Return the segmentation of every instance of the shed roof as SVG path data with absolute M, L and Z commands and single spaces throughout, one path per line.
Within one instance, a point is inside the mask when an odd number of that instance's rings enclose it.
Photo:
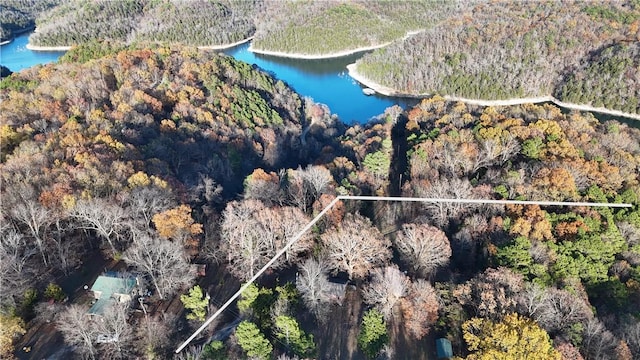
M 440 338 L 436 340 L 437 359 L 448 359 L 453 357 L 453 352 L 451 343 L 448 339 L 444 338 Z

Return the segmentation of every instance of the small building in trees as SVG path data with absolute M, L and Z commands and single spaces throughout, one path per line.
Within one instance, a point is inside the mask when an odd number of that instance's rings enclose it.
M 327 287 L 327 293 L 329 301 L 338 305 L 342 305 L 345 297 L 348 286 L 348 282 L 346 280 L 335 278 L 330 278 Z
M 444 338 L 440 338 L 436 340 L 436 345 L 437 359 L 449 359 L 453 358 L 453 354 L 452 345 L 450 341 L 448 339 Z
M 131 301 L 138 286 L 138 280 L 136 276 L 126 275 L 105 274 L 98 277 L 91 288 L 91 290 L 96 300 L 88 312 L 91 315 L 103 315 L 104 310 L 110 305 L 114 303 L 126 303 Z

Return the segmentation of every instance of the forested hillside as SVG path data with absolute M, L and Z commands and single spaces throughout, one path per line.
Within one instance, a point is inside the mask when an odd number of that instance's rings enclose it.
M 308 2 L 274 1 L 265 3 L 265 12 L 256 18 L 257 30 L 252 45 L 257 50 L 273 51 L 291 54 L 323 55 L 379 45 L 402 38 L 407 32 L 425 29 L 452 13 L 455 4 L 449 2 L 407 1 L 398 2 L 390 1 L 348 1 L 309 1 Z
M 640 113 L 640 62 L 640 41 L 615 43 L 592 52 L 587 58 L 582 60 L 579 67 L 566 75 L 560 85 L 556 87 L 554 96 L 567 102 L 583 104 L 589 103 L 597 107 L 605 107 L 611 109 L 618 109 L 630 113 Z
M 126 49 L 96 44 L 72 50 L 61 64 L 36 67 L 12 75 L 0 83 L 2 199 L 0 250 L 1 313 L 3 357 L 9 357 L 21 334 L 38 324 L 50 324 L 77 356 L 101 358 L 170 357 L 175 347 L 243 281 L 247 280 L 338 194 L 391 195 L 492 199 L 567 200 L 632 203 L 631 209 L 425 204 L 407 205 L 341 201 L 228 310 L 233 323 L 226 336 L 203 346 L 189 346 L 181 356 L 200 356 L 207 359 L 244 357 L 293 359 L 303 357 L 358 358 L 432 358 L 435 337 L 451 339 L 456 355 L 473 360 L 492 352 L 515 358 L 633 359 L 640 356 L 640 196 L 640 130 L 615 122 L 601 123 L 588 114 L 564 114 L 555 106 L 475 107 L 436 98 L 425 100 L 412 109 L 390 108 L 375 121 L 345 129 L 325 106 L 301 99 L 281 82 L 245 64 L 191 48 Z M 90 305 L 65 283 L 93 268 L 83 260 L 98 256 L 137 274 L 146 281 L 145 318 L 137 302 L 109 309 L 99 321 L 85 315 Z M 61 346 L 43 349 L 33 340 L 26 345 L 40 356 L 70 349 Z M 197 281 L 191 264 L 206 263 L 212 271 Z M 119 333 L 117 342 L 97 341 L 102 333 Z M 214 327 L 207 329 L 202 340 L 216 333 Z
M 0 271 L 1 358 L 10 357 L 13 335 L 22 333 L 27 320 L 44 321 L 49 314 L 61 311 L 60 306 L 33 308 L 50 298 L 52 291 L 43 292 L 49 282 L 58 283 L 84 274 L 92 265 L 82 263 L 100 253 L 107 259 L 125 260 L 126 265 L 146 278 L 155 298 L 171 300 L 176 292 L 192 284 L 195 275 L 188 268 L 201 249 L 203 230 L 208 237 L 217 222 L 205 220 L 228 198 L 242 191 L 242 180 L 256 168 L 277 169 L 304 164 L 322 151 L 330 154 L 332 146 L 340 146 L 332 138 L 343 131 L 323 107 L 302 99 L 282 82 L 243 63 L 196 49 L 160 47 L 154 50 L 140 49 L 128 50 L 82 64 L 72 62 L 36 67 L 14 74 L 0 83 L 0 129 L 2 189 Z M 114 349 L 108 345 L 80 347 L 77 354 L 89 355 L 99 353 L 108 358 L 127 358 L 137 351 L 130 345 L 140 340 L 149 354 L 166 350 L 174 344 L 160 342 L 148 348 L 150 332 L 140 329 L 133 320 L 127 327 L 127 337 Z M 90 322 L 79 324 L 65 322 L 66 328 L 84 331 L 93 326 Z M 82 313 L 82 303 L 76 303 L 60 319 L 67 319 L 74 311 Z M 54 293 L 65 291 L 73 300 L 75 288 L 65 288 Z M 75 335 L 64 332 L 72 346 Z
M 160 1 L 142 0 L 110 1 L 104 0 L 89 2 L 77 0 L 67 0 L 53 11 L 38 18 L 38 32 L 31 37 L 31 44 L 39 46 L 68 46 L 94 40 L 107 40 L 131 43 L 137 41 L 160 41 L 179 42 L 191 45 L 205 46 L 231 44 L 256 34 L 254 47 L 259 50 L 320 55 L 383 44 L 400 38 L 410 31 L 421 30 L 432 25 L 449 15 L 458 4 L 447 2 L 415 1 L 402 2 L 361 0 L 357 1 L 264 1 L 260 0 L 242 1 L 227 0 L 211 1 Z
M 565 2 L 546 1 L 518 3 L 500 2 L 471 4 L 456 15 L 418 35 L 366 55 L 356 63 L 360 74 L 378 83 L 408 94 L 438 93 L 476 99 L 506 99 L 556 94 L 562 100 L 597 106 L 607 104 L 616 109 L 638 114 L 637 53 L 635 44 L 640 40 L 640 5 L 636 2 Z
M 191 45 L 208 46 L 229 44 L 249 37 L 254 33 L 253 17 L 258 6 L 258 1 L 231 1 L 227 0 L 213 1 L 155 1 L 141 0 L 109 1 L 105 0 L 93 1 L 69 0 L 48 13 L 38 18 L 37 24 L 38 30 L 30 39 L 31 44 L 39 46 L 69 46 L 97 40 L 108 40 L 128 43 L 137 42 L 159 41 Z
M 409 112 L 406 127 L 410 147 L 408 180 L 403 187 L 403 194 L 409 196 L 464 198 L 488 198 L 620 202 L 636 204 L 632 210 L 616 210 L 605 208 L 514 206 L 499 207 L 474 205 L 434 204 L 405 208 L 407 218 L 444 229 L 451 246 L 450 266 L 442 275 L 458 284 L 436 282 L 436 288 L 444 289 L 436 331 L 444 331 L 459 346 L 471 351 L 475 359 L 492 351 L 501 351 L 498 343 L 509 343 L 510 358 L 527 358 L 522 353 L 526 348 L 499 336 L 499 324 L 508 328 L 515 325 L 511 313 L 532 320 L 550 336 L 556 349 L 566 358 L 605 359 L 630 359 L 640 357 L 640 323 L 637 317 L 640 306 L 640 212 L 638 207 L 640 190 L 640 130 L 616 122 L 600 123 L 589 114 L 562 114 L 557 107 L 529 105 L 495 108 L 476 108 L 435 98 L 423 102 Z M 421 266 L 413 246 L 399 252 L 417 272 Z
M 38 15 L 46 10 L 51 8 L 60 3 L 60 0 L 4 0 L 0 2 L 0 41 L 10 40 L 14 37 L 15 33 L 31 29 L 35 26 L 35 21 Z

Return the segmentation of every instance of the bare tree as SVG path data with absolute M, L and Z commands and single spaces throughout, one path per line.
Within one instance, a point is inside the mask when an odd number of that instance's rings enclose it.
M 208 176 L 200 173 L 199 176 L 197 185 L 192 188 L 191 193 L 191 201 L 195 202 L 205 200 L 203 201 L 209 204 L 219 200 L 223 190 L 223 187 L 215 182 L 215 180 Z
M 333 178 L 329 170 L 322 166 L 309 165 L 305 169 L 300 168 L 288 171 L 288 186 L 287 188 L 291 202 L 298 206 L 301 210 L 306 211 L 322 194 L 331 192 L 331 185 Z
M 473 167 L 473 172 L 477 172 L 480 168 L 490 166 L 498 162 L 502 165 L 520 151 L 521 147 L 517 139 L 511 134 L 501 137 L 498 139 L 485 139 L 480 142 L 480 149 L 475 159 Z
M 390 241 L 383 236 L 376 227 L 373 226 L 370 220 L 360 215 L 347 214 L 340 225 L 330 229 L 320 236 L 326 248 L 327 260 L 330 267 L 335 271 L 344 271 L 348 274 L 350 279 L 361 279 L 368 275 L 373 268 L 384 264 L 391 258 Z
M 500 268 L 496 269 L 490 268 L 483 273 L 479 274 L 464 284 L 459 285 L 453 292 L 453 294 L 461 304 L 470 308 L 477 317 L 487 317 L 493 320 L 501 320 L 503 316 L 509 313 L 515 312 L 519 299 L 519 295 L 522 291 L 524 286 L 524 282 L 521 275 L 505 268 Z
M 624 338 L 628 345 L 632 353 L 636 358 L 640 358 L 640 322 L 634 318 L 630 318 L 628 322 L 624 324 L 620 332 Z
M 407 293 L 411 283 L 408 277 L 403 274 L 396 266 L 387 266 L 383 268 L 377 268 L 372 271 L 372 281 L 363 289 L 363 298 L 366 303 L 375 306 L 383 315 L 388 322 L 395 306 Z
M 128 195 L 126 201 L 126 206 L 129 213 L 133 214 L 132 219 L 137 224 L 141 230 L 146 230 L 150 229 L 151 222 L 153 215 L 171 208 L 176 204 L 169 191 L 154 185 L 149 186 L 139 186 L 132 189 Z
M 446 179 L 437 179 L 424 186 L 418 186 L 414 187 L 415 196 L 430 198 L 451 198 L 456 199 L 469 198 L 473 198 L 473 188 L 468 180 L 456 178 Z M 425 203 L 424 206 L 436 225 L 443 226 L 447 225 L 451 219 L 459 218 L 464 213 L 477 206 L 476 205 L 449 202 L 437 202 L 432 203 Z
M 323 166 L 309 165 L 304 170 L 298 169 L 297 173 L 302 179 L 305 185 L 306 190 L 311 196 L 314 201 L 321 195 L 331 190 L 331 183 L 333 182 L 333 178 L 329 170 Z
M 404 260 L 413 267 L 414 270 L 421 275 L 427 277 L 438 267 L 448 264 L 452 252 L 449 241 L 443 231 L 433 226 L 426 224 L 404 224 L 401 231 L 397 236 L 395 240 L 395 245 Z
M 264 236 L 270 239 L 269 243 L 271 248 L 271 252 L 274 254 L 292 240 L 310 220 L 299 208 L 291 207 L 277 207 L 273 208 L 267 208 L 258 212 L 254 212 L 253 216 L 264 231 Z M 283 260 L 279 264 L 287 263 L 289 264 L 297 262 L 299 255 L 311 248 L 313 244 L 310 234 L 308 233 L 302 236 L 285 252 Z
M 171 346 L 174 332 L 176 331 L 176 316 L 169 313 L 162 313 L 158 314 L 154 317 L 149 317 L 145 311 L 145 318 L 140 322 L 138 327 L 136 327 L 138 348 L 143 349 L 148 358 L 156 358 L 165 349 Z
M 29 247 L 24 236 L 9 226 L 8 228 L 0 234 L 0 304 L 4 304 L 8 301 L 12 301 L 13 296 L 18 295 L 26 286 L 29 282 L 30 276 L 32 272 L 28 264 L 28 260 L 37 253 L 37 249 Z
M 192 282 L 194 276 L 190 270 L 190 265 L 184 249 L 182 245 L 176 242 L 159 238 L 151 235 L 145 232 L 140 232 L 133 235 L 133 241 L 129 248 L 123 253 L 123 258 L 129 265 L 133 265 L 139 270 L 149 276 L 161 299 L 171 296 L 177 289 L 187 286 Z
M 44 265 L 48 265 L 46 237 L 46 233 L 52 221 L 53 213 L 37 201 L 37 195 L 35 189 L 29 185 L 20 185 L 13 191 L 9 192 L 5 198 L 7 211 L 10 217 L 20 225 L 26 228 L 29 235 L 34 240 L 41 255 Z
M 258 227 L 253 217 L 253 213 L 258 210 L 264 208 L 263 204 L 256 200 L 246 200 L 241 202 L 230 202 L 225 209 L 223 215 L 223 221 L 221 225 L 221 237 L 222 239 L 221 250 L 227 254 L 229 265 L 229 271 L 235 276 L 244 280 L 251 278 L 255 272 L 260 268 L 269 260 L 270 250 L 269 242 L 265 240 L 263 234 Z
M 124 209 L 120 206 L 111 202 L 108 199 L 98 198 L 86 200 L 79 200 L 69 214 L 79 222 L 79 227 L 84 229 L 93 231 L 104 240 L 108 242 L 113 252 L 117 252 L 116 244 L 126 227 L 128 218 Z
M 429 282 L 423 279 L 417 279 L 411 286 L 407 296 L 401 300 L 401 305 L 403 313 L 403 322 L 406 330 L 416 339 L 420 339 L 426 335 L 429 331 L 431 326 L 435 323 L 438 318 L 439 298 L 435 289 Z
M 99 333 L 95 323 L 87 313 L 87 309 L 80 305 L 72 304 L 68 309 L 61 313 L 56 323 L 58 330 L 62 333 L 66 343 L 74 347 L 77 352 L 84 358 L 95 359 L 97 354 L 95 342 Z
M 328 278 L 328 266 L 324 260 L 317 260 L 310 258 L 299 266 L 299 272 L 296 281 L 296 286 L 301 295 L 302 299 L 307 307 L 319 319 L 323 319 L 327 309 L 327 306 L 330 300 L 330 284 Z
M 553 288 L 544 289 L 536 285 L 530 285 L 522 294 L 519 301 L 520 305 L 528 316 L 534 319 L 542 327 L 551 334 L 555 334 L 560 333 L 565 335 L 571 326 L 577 323 L 584 322 L 593 317 L 590 305 L 583 299 L 565 290 Z
M 594 318 L 589 320 L 584 324 L 582 349 L 587 359 L 606 360 L 612 360 L 616 359 L 616 346 L 618 342 L 615 337 L 604 325 L 600 320 Z
M 309 220 L 300 209 L 291 207 L 273 208 L 266 207 L 263 203 L 257 200 L 245 200 L 240 202 L 229 202 L 223 214 L 223 221 L 221 227 L 222 243 L 221 250 L 227 254 L 231 273 L 242 279 L 248 279 L 290 241 L 291 241 Z M 310 249 L 312 244 L 310 235 L 306 234 L 288 249 L 283 259 L 277 261 L 276 266 L 281 266 L 295 262 L 300 254 Z
M 97 337 L 99 345 L 100 354 L 101 358 L 118 359 L 130 358 L 133 354 L 131 352 L 131 347 L 134 337 L 132 326 L 128 322 L 128 304 L 114 303 L 103 310 L 103 315 L 95 321 L 95 326 L 98 333 Z
M 59 217 L 52 223 L 49 239 L 52 245 L 52 256 L 51 261 L 55 261 L 54 265 L 61 269 L 65 275 L 69 275 L 70 272 L 78 262 L 78 255 L 80 252 L 77 242 L 73 241 L 73 237 L 69 236 L 67 231 L 70 227 L 69 222 Z

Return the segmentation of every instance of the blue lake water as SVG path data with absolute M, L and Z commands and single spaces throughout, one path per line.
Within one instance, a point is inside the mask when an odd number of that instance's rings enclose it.
M 317 102 L 327 104 L 333 113 L 337 114 L 342 121 L 346 123 L 358 122 L 363 123 L 371 118 L 384 112 L 386 108 L 397 104 L 403 107 L 416 103 L 416 100 L 384 97 L 375 95 L 367 96 L 362 93 L 362 87 L 347 74 L 346 65 L 354 62 L 361 55 L 356 55 L 335 59 L 311 60 L 286 59 L 275 57 L 258 55 L 248 51 L 249 43 L 221 51 L 239 60 L 256 65 L 284 81 L 301 95 L 311 97 Z M 37 52 L 26 49 L 29 33 L 17 37 L 10 43 L 0 47 L 0 63 L 15 72 L 39 64 L 54 62 L 65 52 Z
M 341 58 L 317 60 L 290 59 L 256 54 L 248 51 L 249 42 L 235 47 L 221 51 L 239 60 L 256 65 L 285 82 L 303 96 L 311 97 L 317 102 L 327 104 L 333 113 L 337 114 L 342 121 L 349 124 L 356 122 L 364 123 L 371 118 L 383 113 L 386 108 L 397 104 L 405 108 L 418 102 L 414 99 L 386 97 L 375 95 L 367 96 L 362 93 L 362 87 L 348 75 L 346 68 L 348 64 L 355 62 L 362 54 L 357 54 Z M 0 46 L 0 63 L 15 72 L 35 65 L 54 62 L 65 53 L 60 51 L 42 52 L 37 52 L 26 49 L 30 33 L 26 33 L 16 37 L 11 43 Z M 600 121 L 615 120 L 622 122 L 634 127 L 640 127 L 640 121 L 616 116 L 594 113 Z M 565 112 L 571 110 L 562 108 Z
M 364 95 L 361 86 L 349 76 L 345 66 L 356 61 L 362 54 L 332 59 L 314 60 L 290 59 L 261 55 L 247 51 L 250 44 L 246 43 L 223 52 L 237 59 L 252 64 L 256 64 L 261 68 L 272 73 L 278 78 L 286 82 L 300 94 L 312 98 L 317 102 L 327 104 L 333 113 L 337 114 L 344 123 L 358 122 L 362 123 L 375 116 L 383 113 L 386 108 L 395 105 L 405 107 L 418 101 L 411 99 L 393 98 L 374 95 L 370 96 Z
M 8 44 L 0 46 L 0 63 L 14 72 L 40 64 L 50 63 L 58 60 L 58 58 L 64 54 L 64 52 L 54 51 L 36 52 L 26 49 L 26 47 L 30 33 L 25 33 L 15 38 L 13 41 Z

